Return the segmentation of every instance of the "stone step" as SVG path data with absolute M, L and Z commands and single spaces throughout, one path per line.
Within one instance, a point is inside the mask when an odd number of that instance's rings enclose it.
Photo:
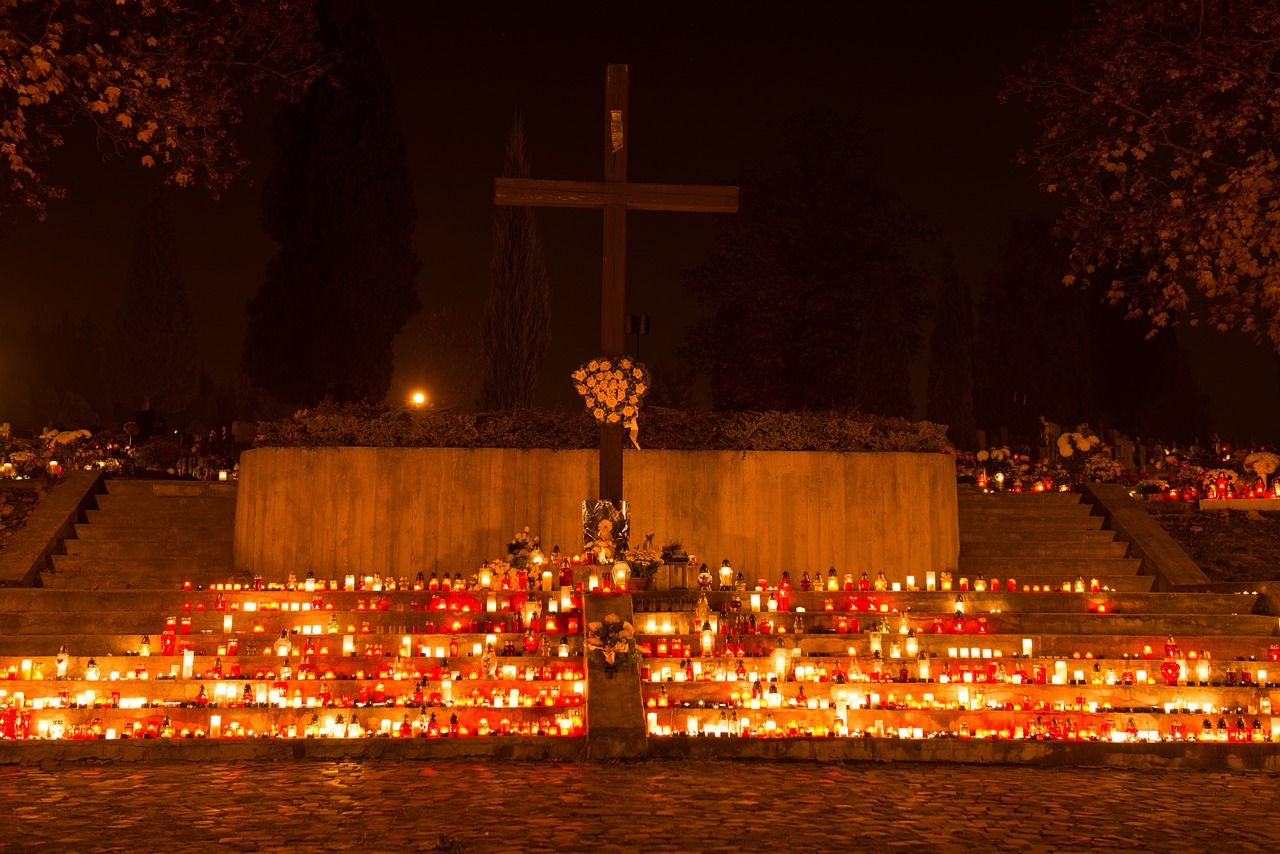
M 164 509 L 143 509 L 122 511 L 89 509 L 84 512 L 89 525 L 100 522 L 120 525 L 124 524 L 171 525 L 200 524 L 223 524 L 234 527 L 235 511 L 232 505 L 214 510 Z
M 1033 660 L 1066 659 L 1083 668 L 1095 661 L 1122 663 L 1127 657 L 1134 665 L 1159 666 L 1167 636 L 1141 632 L 1126 634 L 1061 635 L 1024 633 L 970 635 L 918 633 L 919 650 L 939 659 L 955 661 L 1003 661 L 1007 667 L 1016 667 L 1029 640 Z M 112 667 L 123 669 L 141 660 L 154 672 L 168 672 L 170 664 L 182 662 L 181 654 L 162 656 L 157 632 L 112 633 L 28 635 L 27 644 L 13 649 L 13 639 L 0 637 L 0 682 L 9 668 L 27 659 L 44 664 L 46 678 L 55 675 L 54 657 L 64 644 L 71 656 L 66 673 L 74 680 L 91 657 L 107 672 Z M 1173 636 L 1184 660 L 1189 653 L 1208 652 L 1214 670 L 1243 667 L 1268 670 L 1269 681 L 1280 682 L 1280 662 L 1270 661 L 1270 647 L 1280 645 L 1280 636 L 1185 634 Z M 242 673 L 279 669 L 280 659 L 264 653 L 271 639 L 254 638 L 239 634 L 240 655 L 218 655 L 218 647 L 229 638 L 178 637 L 178 643 L 187 642 L 195 654 L 195 670 L 202 673 L 221 657 L 225 676 L 238 664 Z M 857 644 L 860 663 L 869 658 L 866 635 L 803 636 L 798 643 L 806 655 L 801 660 L 819 667 L 824 663 L 822 656 L 833 644 Z M 331 653 L 308 657 L 316 668 L 354 671 L 362 666 L 369 673 L 368 661 L 384 662 L 385 656 L 340 656 L 341 636 L 327 636 L 329 640 L 317 639 L 317 647 L 327 646 Z M 480 664 L 475 656 L 458 656 L 450 661 L 465 672 Z M 499 664 L 525 665 L 538 657 L 502 656 Z M 648 665 L 675 666 L 681 659 L 654 657 L 646 659 Z M 151 640 L 151 656 L 137 656 L 144 634 Z M 768 666 L 768 656 L 747 656 L 745 665 Z M 425 667 L 437 663 L 436 657 L 414 656 L 413 661 Z M 883 640 L 884 659 L 889 662 L 888 651 L 896 635 Z M 249 655 L 243 651 L 250 642 L 259 648 L 259 654 Z M 466 641 L 483 640 L 481 635 L 465 635 Z M 300 658 L 291 655 L 289 664 L 296 668 Z M 364 643 L 357 641 L 358 652 Z
M 1115 558 L 1085 557 L 1014 557 L 975 556 L 962 553 L 958 562 L 958 572 L 971 577 L 981 574 L 988 577 L 1017 578 L 1027 574 L 1056 574 L 1067 575 L 1073 578 L 1078 575 L 1086 578 L 1113 575 L 1137 575 L 1142 563 L 1140 559 L 1123 557 Z
M 1092 579 L 1096 578 L 1103 589 L 1124 592 L 1151 592 L 1157 580 L 1154 575 L 1117 575 L 1091 576 L 1084 579 L 1086 587 Z M 1029 585 L 1033 588 L 1038 585 L 1041 589 L 1048 588 L 1055 590 L 1061 590 L 1063 583 L 1074 584 L 1075 577 L 1067 577 L 1060 575 L 1047 574 L 1043 575 L 1025 575 L 1015 578 L 1020 591 Z
M 958 514 L 959 522 L 962 526 L 971 521 L 986 519 L 998 520 L 1005 524 L 1025 525 L 1039 521 L 1061 521 L 1086 519 L 1092 515 L 1087 507 L 1067 508 L 1067 512 L 1049 512 L 1040 508 L 1028 508 L 1024 511 L 999 512 L 986 509 L 961 509 Z
M 139 559 L 84 557 L 75 555 L 56 555 L 51 558 L 52 568 L 41 573 L 41 582 L 45 587 L 83 589 L 121 589 L 167 587 L 179 587 L 185 582 L 205 585 L 231 578 L 234 574 L 230 557 L 154 557 Z
M 236 484 L 232 482 L 227 483 L 181 480 L 160 480 L 117 478 L 110 478 L 106 481 L 107 495 L 112 496 L 135 495 L 163 497 L 234 496 L 236 492 Z
M 960 486 L 956 494 L 960 501 L 999 506 L 1031 504 L 1045 506 L 1074 505 L 1083 503 L 1082 494 L 1071 492 L 1045 492 L 1041 493 L 1029 492 L 1018 493 L 1010 492 L 983 492 L 974 488 L 967 488 Z
M 1010 542 L 972 541 L 961 542 L 960 559 L 993 557 L 1025 559 L 1056 558 L 1066 555 L 1076 558 L 1123 558 L 1129 546 L 1122 542 L 1086 541 L 1080 542 L 1062 541 L 1021 540 Z
M 234 538 L 234 522 L 220 521 L 208 522 L 193 520 L 177 523 L 167 522 L 159 523 L 152 521 L 118 523 L 109 521 L 75 524 L 76 538 L 81 541 L 96 540 L 121 540 L 182 538 L 187 539 L 216 539 L 231 542 Z
M 1027 528 L 1002 528 L 997 527 L 987 530 L 960 530 L 960 541 L 962 549 L 969 543 L 1013 544 L 1030 542 L 1059 544 L 1064 549 L 1083 543 L 1115 543 L 1115 531 L 1099 529 L 1084 529 L 1068 531 Z
M 1050 621 L 1047 615 L 1028 613 L 987 615 L 989 633 L 1014 634 L 1052 634 L 1060 637 L 1134 635 L 1142 636 L 1195 635 L 1203 637 L 1277 634 L 1277 622 L 1275 617 L 1250 614 L 1237 614 L 1225 619 L 1223 614 L 1151 612 L 1139 613 L 1124 612 L 1103 615 L 1089 614 L 1075 615 L 1055 614 Z
M 232 537 L 225 537 L 220 539 L 204 538 L 178 540 L 166 538 L 142 539 L 103 539 L 69 540 L 63 542 L 68 555 L 90 558 L 147 559 L 154 557 L 196 557 L 223 558 L 230 563 L 232 556 Z
M 158 497 L 139 495 L 126 495 L 120 496 L 107 494 L 96 496 L 97 509 L 104 511 L 122 512 L 163 511 L 234 511 L 235 503 L 234 496 L 192 496 Z
M 962 517 L 959 521 L 960 532 L 1010 531 L 1024 532 L 1049 531 L 1057 532 L 1077 530 L 1101 530 L 1105 519 L 1100 516 L 1046 517 L 1004 518 L 982 515 L 966 518 Z

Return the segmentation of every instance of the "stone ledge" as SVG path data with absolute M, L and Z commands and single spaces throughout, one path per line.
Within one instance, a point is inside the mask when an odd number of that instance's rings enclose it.
M 1274 499 L 1208 499 L 1197 501 L 1198 510 L 1205 512 L 1228 510 L 1255 510 L 1265 512 L 1280 512 L 1280 500 Z
M 1157 590 L 1171 591 L 1189 587 L 1200 588 L 1210 582 L 1205 574 L 1150 515 L 1142 505 L 1131 498 L 1125 488 L 1117 484 L 1088 483 L 1083 486 L 1085 500 L 1093 505 L 1095 513 L 1107 518 L 1106 526 L 1117 533 L 1118 538 L 1128 543 L 1130 552 L 1143 560 L 1143 573 L 1157 575 Z
M 73 536 L 75 523 L 81 519 L 84 511 L 94 504 L 94 495 L 103 491 L 104 472 L 100 471 L 77 471 L 69 473 L 46 495 L 26 522 L 25 526 L 14 535 L 0 555 L 0 587 L 30 587 L 39 585 L 39 573 L 48 568 L 50 556 L 59 550 L 61 540 Z
M 936 739 L 906 740 L 882 738 L 780 738 L 650 737 L 649 758 L 682 759 L 788 760 L 831 763 L 858 762 L 901 762 L 1083 766 L 1132 769 L 1240 771 L 1280 772 L 1280 743 L 1229 744 L 1188 742 L 1136 743 L 989 740 L 985 739 Z
M 393 739 L 389 738 L 330 739 L 144 739 L 29 741 L 0 741 L 0 765 L 87 761 L 120 762 L 183 762 L 338 760 L 439 760 L 484 758 L 517 761 L 580 761 L 584 755 L 585 737 L 495 737 Z

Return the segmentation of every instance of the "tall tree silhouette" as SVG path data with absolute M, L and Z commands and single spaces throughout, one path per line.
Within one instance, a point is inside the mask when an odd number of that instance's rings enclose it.
M 979 306 L 975 350 L 975 413 L 979 426 L 991 431 L 1006 427 L 1013 441 L 1035 444 L 1040 434 L 1040 418 L 1071 424 L 1086 420 L 1096 410 L 1089 356 L 1089 298 L 1082 292 L 1065 288 L 1061 283 L 1067 253 L 1051 236 L 1051 224 L 1039 216 L 1016 219 L 999 251 L 997 268 L 989 273 Z
M 1049 222 L 1030 216 L 1016 221 L 1000 251 L 1000 266 L 990 274 L 980 305 L 975 348 L 975 408 L 979 424 L 989 429 L 1007 428 L 1013 441 L 1034 443 L 1040 432 L 1040 416 L 1067 426 L 1087 422 L 1131 434 L 1173 439 L 1203 438 L 1211 427 L 1206 399 L 1197 387 L 1178 339 L 1171 335 L 1146 340 L 1144 325 L 1126 317 L 1122 308 L 1103 303 L 1096 293 L 1062 286 L 1062 272 L 1067 262 L 1067 248 L 1052 237 Z
M 888 192 L 869 179 L 854 128 L 819 113 L 792 122 L 778 167 L 742 176 L 740 213 L 726 220 L 712 260 L 687 274 L 687 288 L 711 307 L 714 316 L 698 328 L 681 354 L 709 375 L 713 405 L 718 409 L 815 409 L 856 406 L 868 412 L 910 414 L 908 366 L 921 344 L 919 324 L 926 310 L 921 275 L 908 260 L 908 247 L 925 232 Z
M 172 413 L 182 409 L 194 399 L 198 371 L 194 322 L 176 254 L 171 214 L 163 196 L 159 196 L 144 208 L 140 219 L 131 272 L 120 301 L 107 359 L 117 402 L 126 407 L 152 408 Z
M 482 410 L 504 410 L 527 408 L 531 405 L 537 373 L 545 355 L 550 337 L 550 286 L 532 207 L 498 206 L 495 213 L 494 248 L 491 263 L 491 292 L 483 330 L 484 372 L 479 405 Z M 523 123 L 518 114 L 512 122 L 502 175 L 511 178 L 528 178 L 531 172 Z
M 977 445 L 973 409 L 973 311 L 969 290 L 956 268 L 954 252 L 948 247 L 943 254 L 939 278 L 939 288 L 934 312 L 928 375 L 926 416 L 928 420 L 948 425 L 948 438 L 957 448 L 972 449 Z
M 299 104 L 283 104 L 273 125 L 274 163 L 263 190 L 263 227 L 281 247 L 268 266 L 262 286 L 249 304 L 249 323 L 243 353 L 244 370 L 251 380 L 284 402 L 306 405 L 326 395 L 346 400 L 383 400 L 391 386 L 394 338 L 420 307 L 415 280 L 420 265 L 410 246 L 416 218 L 397 109 L 389 78 L 376 47 L 376 26 L 367 0 L 358 0 L 339 36 L 327 4 L 324 39 L 340 53 L 329 85 L 316 85 Z

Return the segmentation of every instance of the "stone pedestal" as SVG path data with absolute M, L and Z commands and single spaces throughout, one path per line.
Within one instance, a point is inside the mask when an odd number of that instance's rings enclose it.
M 587 686 L 587 757 L 594 760 L 644 758 L 647 754 L 647 739 L 637 666 L 623 667 L 610 673 L 589 654 L 586 658 Z M 633 602 L 630 594 L 584 594 L 584 639 L 587 624 L 603 621 L 607 615 L 615 614 L 624 621 L 633 621 Z

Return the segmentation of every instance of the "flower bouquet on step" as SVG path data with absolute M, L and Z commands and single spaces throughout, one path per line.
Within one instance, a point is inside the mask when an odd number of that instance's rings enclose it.
M 1088 462 L 1093 456 L 1102 452 L 1102 443 L 1100 437 L 1093 435 L 1086 435 L 1081 432 L 1068 432 L 1060 434 L 1055 445 L 1062 464 L 1069 476 L 1073 486 L 1081 482 Z
M 616 614 L 608 614 L 603 621 L 591 622 L 587 627 L 586 647 L 588 654 L 595 663 L 603 664 L 607 671 L 632 666 L 638 663 L 641 657 L 635 639 L 635 632 L 633 624 L 623 620 Z
M 664 562 L 662 550 L 653 545 L 654 534 L 648 534 L 641 545 L 626 549 L 622 554 L 623 559 L 630 563 L 632 577 L 653 577 Z

